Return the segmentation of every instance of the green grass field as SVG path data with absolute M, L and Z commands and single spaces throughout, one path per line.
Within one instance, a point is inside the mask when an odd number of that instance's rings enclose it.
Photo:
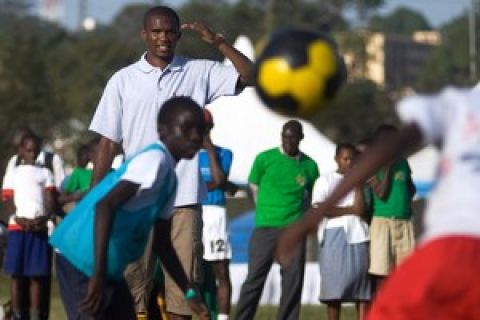
M 50 319 L 53 320 L 62 320 L 66 318 L 60 298 L 55 279 L 52 288 L 51 314 Z M 325 306 L 305 305 L 302 307 L 300 319 L 303 320 L 319 320 L 326 319 Z M 255 319 L 258 320 L 272 320 L 276 319 L 276 306 L 261 306 L 257 312 Z M 7 300 L 9 295 L 9 287 L 8 278 L 4 275 L 0 273 L 0 303 L 4 304 Z M 355 319 L 355 311 L 353 307 L 344 307 L 341 320 L 351 320 Z M 234 314 L 234 310 L 232 310 L 232 314 Z

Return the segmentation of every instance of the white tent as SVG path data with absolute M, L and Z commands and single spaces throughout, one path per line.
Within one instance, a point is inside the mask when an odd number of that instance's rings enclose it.
M 280 136 L 282 125 L 290 119 L 277 114 L 271 111 L 260 101 L 255 92 L 254 88 L 246 88 L 239 96 L 219 98 L 206 107 L 212 112 L 215 124 L 212 134 L 212 139 L 214 143 L 231 149 L 235 155 L 230 175 L 230 180 L 236 183 L 245 184 L 252 164 L 255 157 L 261 151 L 280 145 Z M 334 170 L 336 166 L 333 160 L 335 145 L 324 136 L 308 122 L 301 120 L 304 130 L 304 138 L 300 146 L 301 150 L 313 158 L 317 163 L 322 173 Z M 241 35 L 233 45 L 253 61 L 254 51 L 252 44 L 248 38 Z

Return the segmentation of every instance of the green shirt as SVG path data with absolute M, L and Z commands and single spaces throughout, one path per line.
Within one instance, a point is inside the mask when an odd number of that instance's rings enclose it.
M 93 172 L 91 169 L 87 169 L 76 167 L 70 176 L 67 180 L 62 190 L 67 193 L 84 192 L 89 190 L 92 178 Z
M 256 158 L 253 165 L 248 179 L 250 183 L 258 186 L 258 190 L 256 208 L 256 227 L 281 227 L 286 226 L 298 220 L 301 216 L 303 212 L 305 198 L 307 194 L 311 192 L 313 185 L 319 174 L 318 168 L 314 160 L 302 153 L 298 159 L 292 158 L 282 153 L 279 148 L 275 148 L 260 153 Z
M 403 219 L 410 219 L 412 214 L 411 203 L 413 195 L 410 194 L 409 185 L 411 182 L 411 170 L 406 159 L 400 159 L 394 163 L 391 169 L 391 179 L 388 194 L 384 200 L 380 199 L 374 192 L 373 203 L 373 216 L 376 217 L 396 218 Z M 382 180 L 384 177 L 384 171 L 383 169 L 376 173 L 377 179 Z

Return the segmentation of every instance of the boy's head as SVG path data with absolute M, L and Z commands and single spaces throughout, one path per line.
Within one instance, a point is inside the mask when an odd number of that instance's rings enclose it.
M 37 157 L 40 152 L 41 146 L 41 138 L 36 135 L 32 133 L 26 133 L 22 138 L 20 144 L 19 152 L 21 157 L 26 164 L 34 164 Z
M 202 146 L 205 129 L 205 124 L 204 115 L 201 107 L 189 97 L 175 97 L 166 101 L 162 106 L 158 115 L 157 120 L 158 131 L 160 139 L 167 147 L 176 160 L 183 158 L 191 159 Z
M 337 164 L 338 168 L 338 172 L 343 174 L 344 173 L 350 168 L 351 168 L 354 159 L 357 153 L 357 151 L 354 145 L 349 143 L 342 143 L 337 146 L 335 154 L 335 160 Z
M 82 144 L 78 149 L 76 154 L 77 158 L 76 160 L 77 162 L 77 166 L 83 168 L 85 168 L 90 160 L 90 145 L 88 144 Z

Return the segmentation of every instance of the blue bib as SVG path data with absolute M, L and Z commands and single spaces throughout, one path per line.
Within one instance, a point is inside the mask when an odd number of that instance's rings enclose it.
M 58 226 L 53 233 L 49 241 L 52 246 L 60 251 L 63 256 L 79 270 L 89 277 L 93 275 L 94 265 L 94 232 L 95 210 L 96 204 L 117 185 L 125 172 L 132 158 L 143 152 L 153 150 L 166 151 L 158 144 L 152 144 L 127 160 L 116 170 L 107 175 L 100 183 L 90 190 Z M 164 208 L 169 199 L 173 196 L 176 189 L 176 176 L 173 170 L 169 170 L 157 199 L 153 204 L 134 211 L 128 211 L 120 207 L 114 215 L 112 227 L 108 244 L 107 263 L 107 278 L 115 280 L 122 279 L 124 270 L 128 264 L 137 260 L 143 255 L 151 228 Z

